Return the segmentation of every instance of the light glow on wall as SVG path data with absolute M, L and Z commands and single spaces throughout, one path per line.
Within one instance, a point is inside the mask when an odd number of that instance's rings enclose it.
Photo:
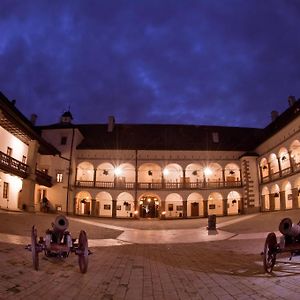
M 122 174 L 122 169 L 120 167 L 116 167 L 114 170 L 114 174 L 117 176 L 121 176 Z
M 166 176 L 170 175 L 169 174 L 169 170 L 168 169 L 164 169 L 163 171 L 163 175 Z
M 206 167 L 204 170 L 204 172 L 205 176 L 209 176 L 212 175 L 212 170 L 210 168 Z

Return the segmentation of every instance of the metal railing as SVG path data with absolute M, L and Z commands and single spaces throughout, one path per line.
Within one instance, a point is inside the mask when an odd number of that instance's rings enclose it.
M 15 159 L 0 151 L 0 169 L 2 169 L 2 170 L 13 174 L 19 176 L 23 178 L 26 178 L 29 174 L 29 166 Z
M 38 184 L 43 185 L 49 187 L 53 186 L 52 185 L 52 177 L 47 174 L 46 172 L 36 169 L 35 172 L 36 176 L 36 180 Z

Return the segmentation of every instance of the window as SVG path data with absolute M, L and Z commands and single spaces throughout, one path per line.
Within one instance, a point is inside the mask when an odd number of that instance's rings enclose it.
M 12 148 L 8 147 L 7 148 L 7 155 L 10 156 L 12 155 Z
M 111 206 L 107 204 L 104 204 L 104 210 L 110 210 L 111 208 Z
M 63 181 L 63 174 L 61 172 L 57 172 L 56 177 L 56 182 L 58 183 L 62 183 Z
M 66 145 L 67 143 L 67 138 L 68 137 L 64 136 L 62 137 L 61 138 L 61 145 Z
M 24 163 L 25 165 L 26 161 L 26 156 L 23 155 L 22 159 L 22 163 Z
M 3 190 L 3 198 L 8 198 L 9 183 L 5 182 L 4 181 Z
M 173 211 L 173 204 L 168 204 L 168 209 L 169 211 Z

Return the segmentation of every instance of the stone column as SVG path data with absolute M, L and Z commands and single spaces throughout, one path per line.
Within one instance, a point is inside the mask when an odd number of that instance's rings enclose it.
M 208 216 L 208 200 L 203 200 L 203 216 L 206 217 Z
M 288 153 L 288 158 L 290 163 L 291 173 L 295 172 L 294 171 L 294 161 L 291 155 L 291 154 L 290 150 Z
M 96 215 L 96 199 L 91 199 L 91 215 L 94 216 Z
M 161 210 L 160 217 L 161 219 L 165 219 L 166 215 L 165 212 L 166 214 L 165 205 L 165 200 L 161 200 Z M 164 215 L 163 213 L 164 211 Z
M 228 199 L 223 199 L 223 215 L 226 216 L 228 215 Z
M 187 218 L 187 200 L 185 200 L 187 199 L 183 200 L 183 218 Z
M 182 188 L 186 188 L 186 179 L 185 175 L 186 177 L 185 170 L 184 168 L 183 171 L 183 179 L 182 186 L 183 184 Z
M 97 169 L 94 169 L 93 183 L 94 188 L 96 184 L 96 181 Z
M 265 199 L 265 195 L 261 195 L 261 210 L 262 212 L 266 211 Z
M 112 218 L 116 218 L 116 212 L 117 200 L 112 200 Z
M 298 188 L 294 188 L 293 190 L 292 188 L 292 207 L 293 209 L 298 208 L 299 208 L 298 199 Z
M 280 210 L 286 210 L 286 202 L 285 195 L 285 191 L 280 191 L 279 196 L 280 194 Z
M 270 211 L 275 211 L 275 195 L 273 194 L 269 194 L 269 199 L 270 207 Z
M 278 164 L 279 172 L 280 178 L 282 175 L 282 171 L 280 157 L 277 158 Z
M 34 200 L 35 196 L 34 192 L 35 192 L 36 177 L 35 172 L 36 168 L 37 160 L 39 145 L 38 141 L 34 140 L 33 140 L 29 142 L 29 144 L 27 162 L 28 167 L 29 165 L 29 176 L 23 180 L 21 206 L 26 210 L 32 212 L 36 211 Z

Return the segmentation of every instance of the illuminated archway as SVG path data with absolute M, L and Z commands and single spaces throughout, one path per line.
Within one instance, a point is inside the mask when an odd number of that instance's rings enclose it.
M 276 184 L 275 184 L 271 186 L 271 194 L 273 194 L 275 203 L 275 210 L 280 210 L 280 190 L 278 185 Z
M 138 169 L 138 180 L 140 188 L 153 188 L 158 187 L 156 188 L 161 188 L 162 176 L 162 171 L 161 167 L 157 164 L 153 163 L 146 163 L 141 165 Z
M 112 217 L 112 196 L 107 192 L 106 192 L 102 191 L 104 192 L 99 192 L 96 196 L 96 201 L 99 202 L 99 207 L 100 207 L 99 211 L 99 215 L 105 217 Z
M 292 189 L 290 182 L 286 181 L 285 181 L 282 186 L 282 189 L 285 193 L 285 203 L 286 209 L 291 209 L 293 208 L 293 204 Z
M 270 210 L 270 202 L 269 193 L 270 195 L 268 187 L 264 186 L 266 187 L 263 187 L 262 192 L 262 199 L 264 199 L 263 203 L 261 204 L 263 205 L 262 210 L 266 210 L 266 211 Z
M 158 218 L 161 212 L 161 202 L 159 197 L 158 196 L 158 195 L 151 193 L 144 193 L 139 199 L 140 218 Z
M 228 194 L 227 199 L 227 204 L 228 206 L 227 211 L 228 215 L 234 215 L 239 213 L 240 211 L 241 203 L 240 205 L 241 197 L 239 193 L 235 191 L 232 191 Z
M 172 193 L 168 195 L 167 196 L 165 200 L 166 210 L 166 217 L 173 218 L 179 217 L 183 217 L 183 201 L 182 196 L 176 193 Z
M 77 175 L 76 179 L 80 181 L 88 181 L 93 182 L 94 180 L 94 169 L 93 165 L 89 162 L 81 162 L 77 167 Z
M 187 215 L 188 217 L 192 217 L 203 216 L 203 199 L 202 195 L 196 192 L 194 192 L 189 195 L 187 199 Z
M 200 188 L 202 183 L 204 180 L 204 176 L 203 167 L 199 164 L 192 163 L 187 166 L 185 172 L 185 176 L 186 184 L 192 188 Z
M 82 192 L 77 193 L 76 198 L 76 210 L 75 208 L 76 214 L 81 214 L 90 215 L 91 213 L 92 204 L 91 201 L 91 195 L 89 192 L 85 191 L 80 191 Z
M 128 192 L 124 192 L 120 194 L 119 194 L 117 198 L 116 215 L 118 217 L 126 218 L 130 218 L 134 216 L 134 200 L 133 196 L 129 193 Z
M 219 215 L 219 216 L 223 215 L 223 199 L 221 194 L 217 192 L 214 192 L 210 194 L 208 198 L 208 215 L 213 215 L 211 214 Z

